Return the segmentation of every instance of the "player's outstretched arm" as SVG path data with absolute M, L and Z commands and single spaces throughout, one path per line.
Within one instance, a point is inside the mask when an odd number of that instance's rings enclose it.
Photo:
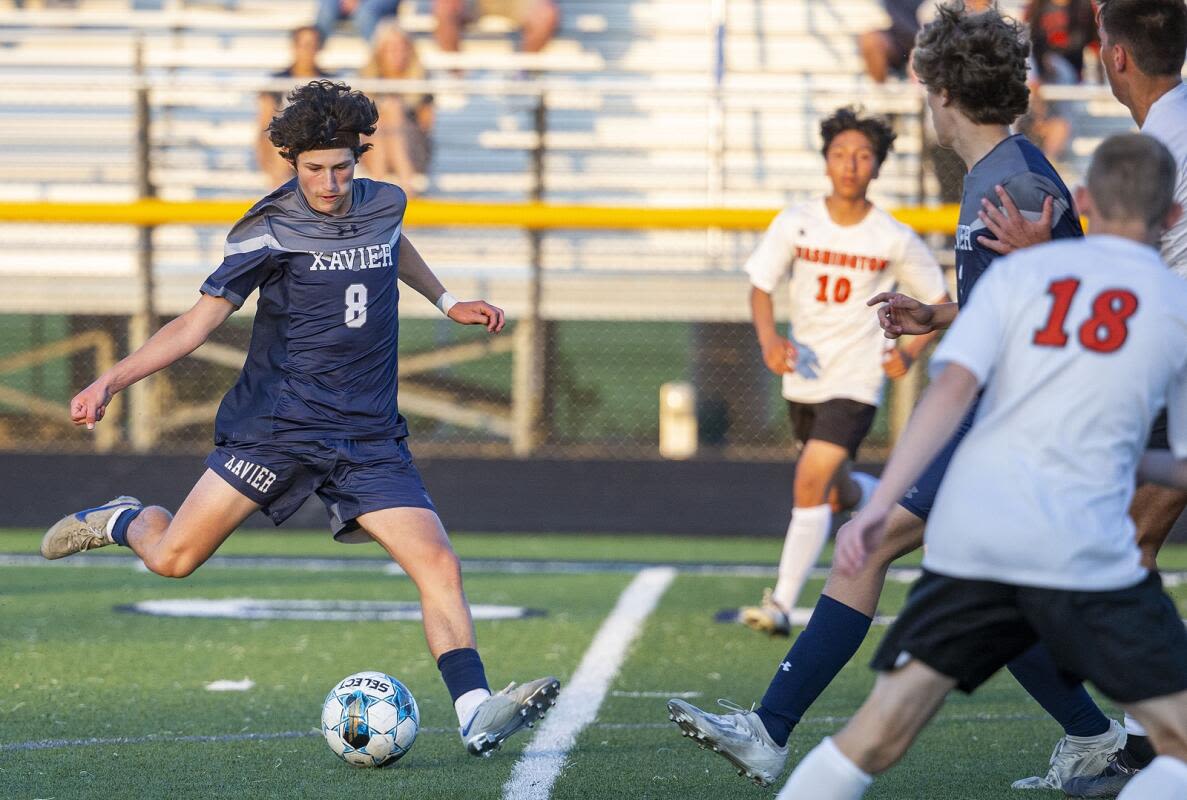
M 924 350 L 939 334 L 938 329 L 920 335 L 916 335 L 905 345 L 901 347 L 892 347 L 887 353 L 883 361 L 883 368 L 886 375 L 890 378 L 896 380 L 905 376 Z M 949 297 L 945 294 L 934 302 L 931 306 L 944 305 L 951 303 Z
M 958 307 L 956 303 L 944 302 L 933 304 L 926 304 L 904 294 L 896 292 L 883 292 L 867 300 L 867 306 L 878 306 L 877 312 L 879 323 L 886 339 L 896 339 L 903 335 L 923 335 L 949 327 L 956 318 Z
M 224 322 L 236 308 L 231 302 L 223 298 L 203 294 L 192 308 L 160 328 L 145 344 L 115 365 L 72 399 L 70 409 L 72 422 L 77 425 L 86 425 L 89 430 L 103 418 L 107 405 L 116 393 L 183 358 L 207 340 L 211 332 Z
M 797 356 L 797 350 L 791 341 L 779 335 L 774 318 L 774 306 L 770 293 L 752 285 L 750 296 L 752 320 L 765 364 L 770 371 L 778 375 L 794 372 Z
M 1176 458 L 1171 451 L 1163 449 L 1147 451 L 1140 460 L 1138 470 L 1138 483 L 1149 482 L 1182 489 L 1187 489 L 1187 459 L 1181 460 Z
M 978 380 L 972 372 L 958 363 L 949 363 L 926 391 L 912 414 L 904 434 L 894 449 L 878 486 L 866 507 L 838 532 L 834 564 L 843 576 L 854 576 L 863 566 L 868 555 L 880 542 L 884 533 L 884 523 L 891 509 L 914 483 L 950 438 L 974 401 L 978 388 Z
M 502 309 L 481 300 L 456 302 L 448 295 L 443 285 L 408 239 L 401 234 L 398 254 L 400 280 L 436 305 L 451 319 L 460 324 L 485 326 L 490 333 L 499 333 L 505 325 L 505 315 Z

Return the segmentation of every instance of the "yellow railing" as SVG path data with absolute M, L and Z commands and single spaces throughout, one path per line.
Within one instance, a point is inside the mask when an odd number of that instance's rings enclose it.
M 539 230 L 554 229 L 691 229 L 762 230 L 771 222 L 776 210 L 701 207 L 673 208 L 564 205 L 533 203 L 483 204 L 417 199 L 409 205 L 406 221 L 410 226 L 444 226 L 513 227 Z M 0 222 L 95 224 L 121 224 L 147 226 L 180 224 L 203 225 L 225 225 L 235 222 L 251 205 L 242 201 L 172 201 L 147 199 L 122 203 L 0 202 Z M 958 206 L 952 205 L 936 207 L 909 207 L 892 211 L 894 216 L 920 233 L 951 233 L 957 224 Z

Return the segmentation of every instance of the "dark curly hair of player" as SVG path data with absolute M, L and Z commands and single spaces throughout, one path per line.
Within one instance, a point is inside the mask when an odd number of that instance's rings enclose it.
M 823 141 L 822 154 L 827 157 L 828 150 L 833 140 L 842 133 L 852 129 L 865 135 L 873 147 L 878 166 L 882 165 L 892 148 L 896 135 L 887 121 L 880 117 L 863 117 L 861 109 L 850 106 L 840 108 L 832 115 L 821 122 L 820 129 Z
M 935 20 L 922 28 L 917 36 L 912 62 L 915 73 L 931 92 L 947 91 L 950 98 L 967 117 L 977 124 L 1011 124 L 1028 110 L 1027 62 L 1030 46 L 1026 28 L 1011 18 L 1001 16 L 995 8 L 981 13 L 967 14 L 963 4 L 939 6 Z
M 373 145 L 360 143 L 360 136 L 374 133 L 379 116 L 375 103 L 360 91 L 352 91 L 348 85 L 327 80 L 317 80 L 294 89 L 288 96 L 288 106 L 273 118 L 267 129 L 271 143 L 280 149 L 280 156 L 294 163 L 301 152 L 322 149 L 349 148 L 357 161 Z

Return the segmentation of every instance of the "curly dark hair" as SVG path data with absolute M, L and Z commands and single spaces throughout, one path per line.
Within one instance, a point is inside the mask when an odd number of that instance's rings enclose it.
M 1187 8 L 1182 0 L 1099 0 L 1099 24 L 1112 42 L 1126 45 L 1141 72 L 1150 76 L 1175 76 L 1181 74 L 1187 49 Z
M 936 18 L 919 31 L 912 59 L 913 70 L 930 92 L 946 90 L 950 98 L 967 117 L 977 124 L 1011 124 L 1028 110 L 1027 61 L 1030 49 L 1028 34 L 1024 26 L 1011 18 L 1002 16 L 995 8 L 976 14 L 966 13 L 963 4 L 938 6 Z
M 872 116 L 862 117 L 862 109 L 850 106 L 837 109 L 832 115 L 821 122 L 820 127 L 823 144 L 821 151 L 826 157 L 832 141 L 843 132 L 853 130 L 860 132 L 869 140 L 874 150 L 878 166 L 881 166 L 892 148 L 896 135 L 889 124 L 884 118 Z
M 273 118 L 267 129 L 271 143 L 280 149 L 281 156 L 294 164 L 299 153 L 317 149 L 350 148 L 356 161 L 373 145 L 360 143 L 359 136 L 374 134 L 379 115 L 375 103 L 360 91 L 352 91 L 348 85 L 327 80 L 316 80 L 292 90 L 287 98 L 289 104 Z

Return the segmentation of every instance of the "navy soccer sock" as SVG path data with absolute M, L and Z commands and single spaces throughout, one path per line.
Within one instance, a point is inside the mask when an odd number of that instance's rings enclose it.
M 488 685 L 483 665 L 477 650 L 470 648 L 461 648 L 446 652 L 438 658 L 437 665 L 453 701 L 457 701 L 464 694 L 477 689 L 489 691 Z
M 872 623 L 872 618 L 825 595 L 821 595 L 806 628 L 798 637 L 773 678 L 756 712 L 773 740 L 779 746 L 785 745 L 792 730 L 811 705 L 858 650 Z
M 1063 727 L 1066 735 L 1082 737 L 1096 736 L 1109 731 L 1110 721 L 1097 706 L 1082 684 L 1068 679 L 1061 674 L 1046 647 L 1040 642 L 1007 664 L 1009 670 L 1030 695 Z
M 111 532 L 111 537 L 114 543 L 120 546 L 128 547 L 127 538 L 128 530 L 131 524 L 140 514 L 145 509 L 141 508 L 135 508 L 121 512 L 117 518 Z

